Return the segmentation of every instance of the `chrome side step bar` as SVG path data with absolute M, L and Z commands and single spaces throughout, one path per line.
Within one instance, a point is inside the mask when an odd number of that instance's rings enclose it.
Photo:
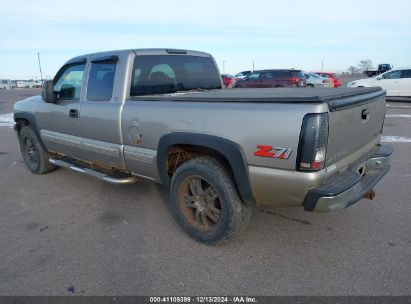
M 74 165 L 68 162 L 62 160 L 58 160 L 53 158 L 49 158 L 49 162 L 54 165 L 65 168 L 91 176 L 113 184 L 133 184 L 141 180 L 139 178 L 132 176 L 121 178 L 117 178 L 101 172 L 91 169 Z

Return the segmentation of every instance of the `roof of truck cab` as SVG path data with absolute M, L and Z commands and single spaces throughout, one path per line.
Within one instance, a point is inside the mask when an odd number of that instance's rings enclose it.
M 207 53 L 198 51 L 170 48 L 145 48 L 143 49 L 134 49 L 116 50 L 100 52 L 85 54 L 74 57 L 67 61 L 67 63 L 81 59 L 85 58 L 94 57 L 100 57 L 114 55 L 118 55 L 126 53 L 127 54 L 133 51 L 137 55 L 186 55 L 202 57 L 211 57 L 211 55 Z
M 348 104 L 352 105 L 384 95 L 385 91 L 378 87 L 349 88 L 344 87 L 342 88 L 261 88 L 219 89 L 204 91 L 192 91 L 153 95 L 133 96 L 130 98 L 134 100 L 155 101 L 181 101 L 204 102 L 236 102 L 269 103 L 328 103 L 332 111 L 343 106 L 339 102 L 344 99 L 344 108 L 347 104 L 347 99 L 349 99 Z

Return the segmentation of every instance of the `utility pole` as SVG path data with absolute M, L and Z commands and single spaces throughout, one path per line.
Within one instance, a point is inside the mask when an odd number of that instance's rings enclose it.
M 323 62 L 322 60 L 321 67 L 321 71 L 323 71 Z
M 42 74 L 41 65 L 40 57 L 40 53 L 39 52 L 37 53 L 38 57 L 38 61 L 41 78 L 40 80 L 41 82 L 43 78 Z
M 252 68 L 252 72 L 254 72 L 255 64 L 253 59 Z
M 225 60 L 223 60 L 223 74 L 225 74 Z

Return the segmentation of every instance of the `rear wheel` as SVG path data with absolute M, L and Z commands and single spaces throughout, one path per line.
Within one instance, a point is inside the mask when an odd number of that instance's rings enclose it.
M 314 85 L 312 84 L 307 84 L 307 87 L 314 88 Z
M 280 85 L 276 85 L 278 86 L 275 86 L 275 88 L 282 88 L 284 87 Z
M 20 131 L 19 138 L 21 151 L 24 161 L 29 169 L 34 173 L 39 174 L 43 174 L 52 171 L 57 167 L 48 162 L 49 156 L 45 148 L 41 144 L 39 139 L 33 130 L 30 126 L 24 126 Z
M 226 242 L 232 238 L 246 227 L 249 221 L 251 213 L 251 208 L 243 203 L 240 198 L 236 187 L 228 173 L 215 159 L 208 157 L 200 157 L 183 163 L 176 171 L 172 177 L 171 186 L 171 195 L 172 212 L 178 223 L 187 234 L 198 241 L 208 244 L 220 244 Z

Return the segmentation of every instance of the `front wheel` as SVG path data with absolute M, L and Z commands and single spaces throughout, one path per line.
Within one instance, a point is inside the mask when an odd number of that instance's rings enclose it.
M 187 161 L 178 168 L 172 177 L 170 194 L 171 200 L 171 207 L 173 214 L 181 228 L 190 236 L 198 241 L 208 244 L 220 244 L 226 242 L 231 239 L 246 227 L 250 218 L 251 210 L 250 206 L 244 204 L 241 200 L 235 185 L 226 169 L 222 166 L 215 159 L 208 157 L 202 157 Z
M 21 151 L 24 161 L 29 169 L 34 173 L 39 174 L 43 174 L 51 171 L 57 168 L 53 165 L 49 161 L 49 157 L 48 153 L 45 148 L 41 144 L 39 139 L 33 130 L 30 126 L 24 126 L 20 131 L 19 138 Z

